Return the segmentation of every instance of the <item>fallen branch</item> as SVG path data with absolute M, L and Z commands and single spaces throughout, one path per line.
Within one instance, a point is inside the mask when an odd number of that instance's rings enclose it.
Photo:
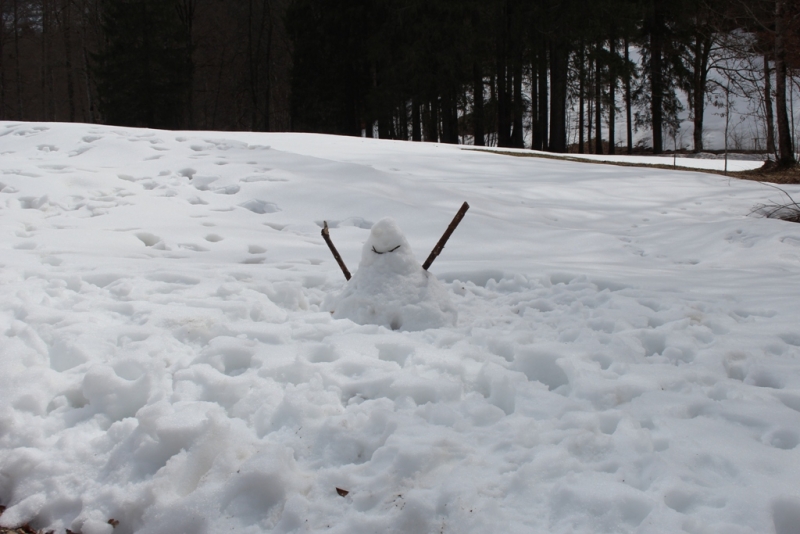
M 326 243 L 331 251 L 334 257 L 342 271 L 345 277 L 348 281 L 351 279 L 351 275 L 340 255 L 331 240 L 329 233 L 329 229 L 326 221 L 324 221 L 324 225 L 321 234 Z
M 422 267 L 427 271 L 437 256 L 441 253 L 444 248 L 446 243 L 455 229 L 463 218 L 469 208 L 468 202 L 464 202 L 452 221 L 426 260 Z

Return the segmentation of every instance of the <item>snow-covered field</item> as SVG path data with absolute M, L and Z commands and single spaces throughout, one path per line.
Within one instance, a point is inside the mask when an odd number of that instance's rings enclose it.
M 800 225 L 748 216 L 755 205 L 780 199 L 779 191 L 760 184 L 706 174 L 513 157 L 437 145 L 293 134 L 169 132 L 83 125 L 0 123 L 0 505 L 6 506 L 0 524 L 87 533 L 331 532 L 338 533 L 565 533 L 582 532 L 797 533 L 800 521 Z M 432 268 L 458 313 L 457 324 L 407 332 L 335 318 L 326 306 L 346 285 L 319 232 L 324 219 L 349 269 L 355 273 L 372 224 L 390 215 L 420 261 L 424 259 L 464 200 L 472 207 Z

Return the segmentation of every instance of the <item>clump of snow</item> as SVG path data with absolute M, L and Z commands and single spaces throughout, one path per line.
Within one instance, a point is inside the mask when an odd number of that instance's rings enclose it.
M 414 331 L 454 325 L 457 319 L 457 311 L 451 302 L 445 289 L 433 274 L 423 269 L 415 257 L 407 240 L 394 220 L 387 217 L 377 222 L 372 228 L 369 236 L 363 247 L 359 268 L 342 293 L 328 300 L 329 308 L 337 319 L 349 319 L 360 324 L 377 324 L 396 330 Z

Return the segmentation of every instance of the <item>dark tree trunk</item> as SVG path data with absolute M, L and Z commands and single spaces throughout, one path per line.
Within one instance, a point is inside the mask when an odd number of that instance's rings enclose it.
M 74 123 L 76 115 L 75 94 L 75 85 L 72 64 L 72 41 L 71 30 L 72 26 L 71 21 L 70 1 L 65 1 L 62 16 L 62 32 L 64 44 L 65 64 L 64 62 L 67 79 L 67 88 L 69 121 Z
M 480 66 L 476 63 L 473 67 L 473 133 L 475 146 L 485 146 L 484 107 L 484 85 L 482 72 Z
M 541 150 L 541 142 L 539 130 L 538 101 L 537 59 L 538 58 L 534 57 L 531 66 L 531 137 L 532 141 L 531 148 L 533 150 Z
M 550 151 L 562 153 L 566 152 L 566 110 L 568 65 L 569 53 L 564 44 L 554 42 L 551 46 L 550 61 L 551 82 L 550 117 L 550 141 L 549 145 Z
M 595 49 L 596 53 L 595 62 L 595 154 L 603 154 L 602 125 L 602 90 L 601 67 L 600 55 L 602 50 L 602 43 L 597 41 Z
M 192 54 L 194 48 L 193 33 L 193 29 L 196 5 L 196 0 L 183 0 L 177 4 L 178 17 L 183 26 L 186 50 L 185 51 L 187 65 L 186 74 L 188 78 L 186 94 L 185 112 L 188 128 L 192 130 L 195 126 L 194 111 L 194 64 Z M 264 122 L 266 131 L 269 129 L 269 75 L 272 26 L 270 12 L 270 23 L 267 41 L 267 52 L 265 64 L 266 76 L 264 77 L 266 86 L 266 105 Z M 264 4 L 263 8 L 266 12 L 268 0 Z
M 439 124 L 438 101 L 435 99 L 428 104 L 428 120 L 426 126 L 425 137 L 425 141 L 436 143 L 439 141 Z
M 540 52 L 538 66 L 538 83 L 539 87 L 538 94 L 539 100 L 538 104 L 539 110 L 538 114 L 539 124 L 539 139 L 542 150 L 547 150 L 549 146 L 548 139 L 548 77 L 548 67 L 547 54 L 548 48 L 546 40 L 540 40 Z
M 786 88 L 787 67 L 785 60 L 786 51 L 785 46 L 786 17 L 788 16 L 785 10 L 785 0 L 776 0 L 775 7 L 775 62 L 776 84 L 776 112 L 778 136 L 778 163 L 782 166 L 790 166 L 796 163 L 794 154 L 787 107 Z
M 632 102 L 631 79 L 631 75 L 627 67 L 629 60 L 629 43 L 626 37 L 624 44 L 624 57 L 626 64 L 625 87 L 626 120 L 626 130 L 627 150 L 628 154 L 633 154 L 632 120 Z
M 511 75 L 508 63 L 510 45 L 509 40 L 510 34 L 509 1 L 500 2 L 499 23 L 496 54 L 497 96 L 497 111 L 498 147 L 511 147 L 511 114 L 510 81 Z
M 706 87 L 707 83 L 708 68 L 711 46 L 711 37 L 698 32 L 695 37 L 693 84 L 693 96 L 694 126 L 693 139 L 694 143 L 693 152 L 698 153 L 704 149 L 703 142 L 704 112 Z
M 775 129 L 773 112 L 771 78 L 771 73 L 769 65 L 769 57 L 766 52 L 763 57 L 764 63 L 764 74 L 765 80 L 764 97 L 766 120 L 766 149 L 768 153 L 775 155 L 776 153 L 775 137 L 774 133 Z
M 578 152 L 582 154 L 585 152 L 584 141 L 584 124 L 585 102 L 585 48 L 583 42 L 580 43 L 579 58 L 579 115 L 578 138 Z
M 412 127 L 412 141 L 420 142 L 422 140 L 422 136 L 420 112 L 421 112 L 419 103 L 416 99 L 412 99 L 412 115 L 411 119 Z
M 458 127 L 456 101 L 452 94 L 446 94 L 442 99 L 442 107 L 441 111 L 442 121 L 442 143 L 459 144 Z
M 18 0 L 14 0 L 13 7 L 14 44 L 15 54 L 15 70 L 17 101 L 17 119 L 21 120 L 25 118 L 22 96 L 22 86 L 20 60 L 19 33 L 19 19 Z
M 594 99 L 590 97 L 587 100 L 586 129 L 587 127 L 587 150 L 590 154 L 593 148 L 592 142 L 593 120 Z M 593 86 L 589 88 L 589 93 L 591 93 Z M 592 67 L 590 64 L 590 71 Z
M 516 60 L 514 67 L 513 94 L 513 117 L 511 142 L 511 146 L 515 148 L 524 148 L 523 120 L 524 110 L 524 104 L 522 96 L 522 64 L 521 57 Z
M 663 153 L 663 106 L 664 90 L 662 58 L 663 50 L 662 34 L 663 18 L 660 7 L 660 0 L 654 0 L 654 11 L 650 39 L 650 54 L 651 110 L 653 141 L 653 154 L 659 154 Z
M 6 120 L 6 94 L 5 71 L 5 64 L 4 60 L 5 50 L 5 33 L 4 29 L 0 31 L 0 120 Z M 0 0 L 0 13 L 5 13 L 5 0 Z
M 616 130 L 615 126 L 616 116 L 616 92 L 617 78 L 613 66 L 609 68 L 609 102 L 608 106 L 609 110 L 609 135 L 608 133 L 609 143 L 608 154 L 614 155 L 616 151 Z M 617 40 L 612 38 L 610 41 L 610 51 L 613 58 L 616 53 Z

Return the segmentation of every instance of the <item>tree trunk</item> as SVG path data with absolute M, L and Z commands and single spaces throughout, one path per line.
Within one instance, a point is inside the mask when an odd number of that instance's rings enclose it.
M 446 93 L 442 98 L 442 107 L 441 111 L 442 123 L 442 143 L 459 144 L 456 99 L 452 93 Z
M 511 142 L 511 146 L 515 148 L 524 148 L 523 120 L 524 110 L 524 102 L 522 96 L 522 57 L 516 58 L 513 72 L 514 77 L 513 86 L 513 117 Z
M 602 47 L 602 43 L 598 41 L 595 47 L 595 133 L 595 154 L 603 154 L 602 126 L 601 122 L 602 118 L 602 104 L 601 106 L 602 94 L 601 63 L 600 58 Z
M 4 60 L 5 50 L 5 32 L 4 29 L 0 31 L 0 120 L 6 120 L 6 94 L 5 71 L 5 64 Z M 5 13 L 5 0 L 0 0 L 0 13 Z
M 485 146 L 484 110 L 484 88 L 483 77 L 480 65 L 476 62 L 473 66 L 473 134 L 474 140 L 473 142 L 475 146 Z
M 593 112 L 595 100 L 591 97 L 587 99 L 587 112 L 586 117 L 587 139 L 587 150 L 590 154 L 593 147 L 592 143 L 593 121 Z M 590 97 L 593 86 L 593 83 L 589 90 Z M 588 66 L 591 72 L 592 65 Z
M 775 131 L 772 100 L 771 75 L 769 64 L 769 57 L 766 52 L 763 57 L 764 65 L 764 76 L 765 80 L 764 97 L 766 120 L 766 149 L 768 153 L 775 155 L 777 151 L 776 150 L 774 131 Z
M 531 64 L 531 137 L 532 141 L 531 146 L 531 150 L 541 150 L 541 142 L 539 130 L 538 101 L 537 59 L 535 55 Z
M 778 136 L 778 163 L 782 166 L 790 166 L 796 163 L 794 153 L 787 108 L 786 85 L 785 41 L 785 27 L 786 23 L 785 0 L 776 0 L 775 9 L 775 62 L 776 84 L 776 112 Z
M 269 0 L 264 0 L 263 9 L 267 14 L 268 19 L 267 26 L 267 33 L 265 43 L 266 48 L 264 60 L 264 101 L 264 112 L 263 117 L 264 131 L 272 131 L 271 125 L 272 87 L 271 79 L 272 75 L 272 55 L 273 49 L 274 19 L 272 12 L 272 7 Z M 191 84 L 190 86 L 190 103 L 191 101 Z
M 582 154 L 585 152 L 584 141 L 584 124 L 585 102 L 585 48 L 583 42 L 580 43 L 579 58 L 579 115 L 578 138 L 578 152 Z
M 626 118 L 626 128 L 627 150 L 629 155 L 633 153 L 632 120 L 632 102 L 631 79 L 631 74 L 626 67 L 625 86 Z M 626 37 L 624 44 L 624 57 L 627 67 L 629 60 L 629 43 Z
M 188 78 L 186 96 L 186 117 L 188 128 L 195 129 L 194 104 L 194 80 L 195 68 L 193 58 L 194 41 L 193 40 L 193 29 L 196 4 L 196 0 L 182 0 L 177 6 L 179 19 L 184 28 L 186 43 L 186 74 Z M 267 61 L 267 74 L 266 78 L 267 92 L 267 115 L 269 111 L 269 47 L 271 43 L 271 34 L 272 26 L 270 22 L 270 36 L 267 44 L 268 48 Z M 268 130 L 269 120 L 268 115 L 266 121 Z
M 75 85 L 72 64 L 72 40 L 71 31 L 72 27 L 71 12 L 70 7 L 72 3 L 68 0 L 65 1 L 62 16 L 62 26 L 64 45 L 65 63 L 65 67 L 67 78 L 67 84 L 69 119 L 70 122 L 75 122 L 76 118 L 75 91 Z
M 420 111 L 420 107 L 419 103 L 417 99 L 412 99 L 412 115 L 411 119 L 412 125 L 412 141 L 420 142 L 422 138 Z
M 24 117 L 24 109 L 22 97 L 22 87 L 20 61 L 19 32 L 19 19 L 18 0 L 14 0 L 13 7 L 14 42 L 15 54 L 15 69 L 17 101 L 17 119 L 21 121 Z
M 496 54 L 497 96 L 497 112 L 498 146 L 508 148 L 511 144 L 511 105 L 509 92 L 511 75 L 508 63 L 509 53 L 510 22 L 508 5 L 509 1 L 500 2 L 499 24 L 497 38 Z
M 612 155 L 616 152 L 615 148 L 616 136 L 615 126 L 616 116 L 616 93 L 617 77 L 612 65 L 609 69 L 609 133 L 609 145 L 608 154 Z M 616 54 L 616 40 L 612 38 L 610 41 L 610 51 L 613 58 Z
M 538 92 L 539 100 L 539 111 L 538 115 L 539 121 L 539 138 L 542 150 L 546 150 L 549 146 L 548 139 L 548 69 L 547 52 L 548 48 L 546 40 L 540 40 L 540 47 L 538 79 L 539 88 Z
M 550 151 L 562 153 L 566 152 L 566 113 L 568 65 L 569 54 L 564 43 L 553 43 L 551 47 L 550 62 L 551 82 L 550 117 L 550 141 L 549 145 Z
M 662 57 L 663 50 L 662 33 L 664 22 L 660 7 L 660 0 L 653 0 L 654 10 L 650 39 L 650 53 L 651 111 L 653 142 L 653 154 L 659 154 L 663 153 L 663 104 L 664 92 Z
M 704 111 L 709 59 L 712 42 L 711 37 L 707 35 L 703 35 L 698 31 L 695 38 L 693 86 L 693 94 L 694 126 L 693 139 L 694 143 L 693 152 L 698 153 L 704 149 L 703 140 Z

